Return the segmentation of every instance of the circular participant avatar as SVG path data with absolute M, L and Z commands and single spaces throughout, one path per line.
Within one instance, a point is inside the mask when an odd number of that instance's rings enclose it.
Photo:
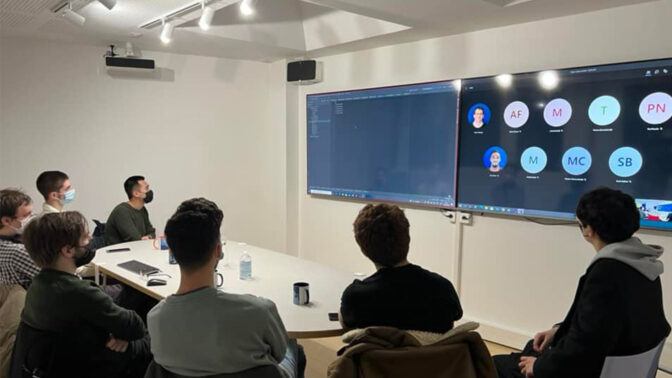
M 645 97 L 640 104 L 639 111 L 640 117 L 647 123 L 653 125 L 658 125 L 666 122 L 672 118 L 672 96 L 664 92 L 655 92 Z
M 556 98 L 549 102 L 545 107 L 543 115 L 545 120 L 547 124 L 553 127 L 560 127 L 565 125 L 570 119 L 572 115 L 572 109 L 571 105 L 567 100 L 560 98 Z
M 598 126 L 606 126 L 616 121 L 620 114 L 621 110 L 620 104 L 614 96 L 604 95 L 593 100 L 589 107 L 588 115 L 591 121 Z
M 563 155 L 562 160 L 562 164 L 565 171 L 570 174 L 576 176 L 581 175 L 587 172 L 590 168 L 592 164 L 592 157 L 589 151 L 582 147 L 576 147 L 569 148 Z
M 468 121 L 474 128 L 479 129 L 483 127 L 490 122 L 491 112 L 488 106 L 482 103 L 477 103 L 471 107 L 468 113 Z
M 542 171 L 546 167 L 547 163 L 547 156 L 544 150 L 539 147 L 534 146 L 526 149 L 521 156 L 521 165 L 525 171 L 531 174 L 536 174 Z
M 490 172 L 495 173 L 499 172 L 505 168 L 508 160 L 506 151 L 498 146 L 494 146 L 485 151 L 483 158 L 483 164 Z
M 637 150 L 631 147 L 622 147 L 615 150 L 611 155 L 609 159 L 609 166 L 611 171 L 616 175 L 620 177 L 630 177 L 638 173 L 643 164 L 643 159 L 641 153 Z
M 529 108 L 524 102 L 520 101 L 514 101 L 509 104 L 505 109 L 503 116 L 505 122 L 509 127 L 514 128 L 520 128 L 528 121 L 529 117 Z

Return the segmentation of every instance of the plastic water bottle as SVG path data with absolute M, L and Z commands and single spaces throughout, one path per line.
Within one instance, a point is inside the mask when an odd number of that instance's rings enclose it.
M 251 257 L 246 250 L 244 250 L 240 258 L 240 267 L 239 276 L 241 280 L 247 280 L 251 278 L 252 264 L 252 259 Z
M 229 267 L 230 263 L 230 257 L 228 253 L 227 252 L 227 241 L 225 237 L 221 240 L 222 250 L 222 255 L 220 259 L 223 267 Z

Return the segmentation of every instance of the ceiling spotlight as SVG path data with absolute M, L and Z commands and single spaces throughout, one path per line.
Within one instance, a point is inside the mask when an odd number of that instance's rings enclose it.
M 165 22 L 160 36 L 161 41 L 165 44 L 167 44 L 171 42 L 172 35 L 174 28 L 174 24 L 170 22 L 166 23 Z
M 499 86 L 503 88 L 507 88 L 511 86 L 513 80 L 513 76 L 510 74 L 503 74 L 496 76 L 496 78 L 495 79 Z
M 555 71 L 544 71 L 539 74 L 539 82 L 542 88 L 549 90 L 555 89 L 558 85 L 560 80 L 558 73 Z
M 254 14 L 254 10 L 251 5 L 251 0 L 242 0 L 240 3 L 240 13 L 244 16 L 250 16 Z
M 98 0 L 98 2 L 99 2 L 103 5 L 109 10 L 111 10 L 115 7 L 117 0 Z
M 84 17 L 77 13 L 72 10 L 72 3 L 68 2 L 68 8 L 66 8 L 63 12 L 62 16 L 68 21 L 75 25 L 79 26 L 83 26 L 86 20 L 85 17 Z
M 199 21 L 199 27 L 203 30 L 208 30 L 211 26 L 214 15 L 214 9 L 210 7 L 205 6 L 205 0 L 203 3 L 203 7 L 202 14 Z

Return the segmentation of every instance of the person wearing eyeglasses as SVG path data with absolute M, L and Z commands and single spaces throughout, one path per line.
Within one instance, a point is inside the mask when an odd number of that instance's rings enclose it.
M 94 282 L 80 279 L 75 273 L 77 267 L 82 265 L 82 259 L 87 255 L 87 246 L 91 238 L 86 219 L 78 212 L 68 211 L 42 215 L 34 220 L 25 228 L 24 241 L 27 250 L 31 257 L 42 269 L 34 279 L 26 295 L 25 306 L 21 315 L 22 324 L 45 335 L 52 335 L 53 350 L 37 347 L 43 339 L 23 338 L 20 326 L 11 369 L 11 376 L 26 363 L 38 361 L 49 361 L 46 366 L 38 366 L 54 377 L 114 377 L 127 378 L 143 376 L 152 357 L 149 346 L 149 337 L 141 317 L 132 310 L 120 307 Z
M 599 377 L 607 356 L 626 356 L 639 354 L 655 348 L 670 334 L 670 326 L 666 320 L 663 308 L 660 276 L 663 272 L 663 263 L 659 260 L 663 252 L 663 247 L 644 244 L 639 238 L 632 236 L 640 227 L 639 212 L 633 198 L 617 190 L 602 188 L 583 194 L 575 211 L 581 235 L 597 252 L 579 282 L 573 303 L 564 320 L 547 331 L 539 332 L 527 344 L 521 353 L 493 356 L 500 378 L 521 377 L 567 377 L 578 378 Z
M 21 238 L 23 232 L 28 223 L 34 218 L 32 200 L 29 196 L 20 190 L 12 189 L 0 190 L 0 285 L 19 285 L 27 289 L 35 275 L 40 271 L 30 257 L 25 248 Z
M 485 121 L 484 123 L 484 118 L 485 114 L 483 108 L 479 106 L 474 109 L 473 114 L 473 119 L 472 126 L 477 129 L 479 129 L 486 125 Z

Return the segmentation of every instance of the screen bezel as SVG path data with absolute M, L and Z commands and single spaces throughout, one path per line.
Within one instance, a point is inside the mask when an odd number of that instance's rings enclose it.
M 389 203 L 400 205 L 424 208 L 434 208 L 456 210 L 458 205 L 457 192 L 457 178 L 458 180 L 457 164 L 459 152 L 459 129 L 458 125 L 460 115 L 459 111 L 461 96 L 461 85 L 458 85 L 456 93 L 457 99 L 456 104 L 455 135 L 455 157 L 453 186 L 453 205 L 449 206 L 436 204 L 429 204 L 420 202 L 387 200 L 380 198 L 370 198 L 352 197 L 335 194 L 317 193 L 311 192 L 308 164 L 308 142 L 307 133 L 309 125 L 307 104 L 310 97 L 357 92 L 414 86 L 421 85 L 444 83 L 448 83 L 455 84 L 457 81 L 461 83 L 461 79 L 450 79 L 446 80 L 440 80 L 410 83 L 395 85 L 372 87 L 368 87 L 355 89 L 323 92 L 306 94 L 305 104 L 306 112 L 306 126 L 305 124 L 306 136 L 305 150 L 306 156 L 306 194 L 310 196 L 314 196 L 318 198 L 329 198 L 351 200 L 362 202 Z

